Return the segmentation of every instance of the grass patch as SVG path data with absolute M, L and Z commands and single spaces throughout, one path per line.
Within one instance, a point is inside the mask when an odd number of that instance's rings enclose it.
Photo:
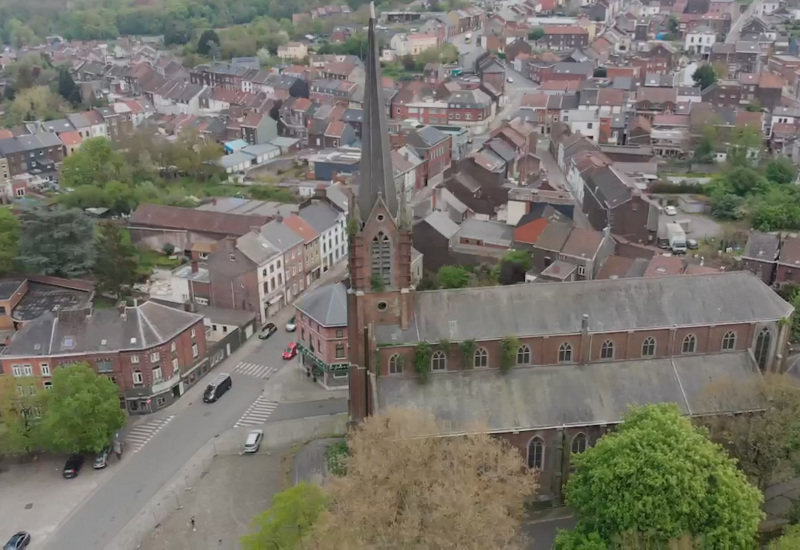
M 180 257 L 173 257 L 167 256 L 157 251 L 143 248 L 139 249 L 138 266 L 138 272 L 140 276 L 147 277 L 152 274 L 154 268 L 173 269 L 181 265 L 184 260 Z
M 93 301 L 93 307 L 96 309 L 111 309 L 115 307 L 117 303 L 115 299 L 100 295 L 96 294 Z
M 346 475 L 346 468 L 344 460 L 348 455 L 349 451 L 346 440 L 341 440 L 337 442 L 329 445 L 326 449 L 326 459 L 329 472 L 333 475 L 338 476 L 342 476 Z

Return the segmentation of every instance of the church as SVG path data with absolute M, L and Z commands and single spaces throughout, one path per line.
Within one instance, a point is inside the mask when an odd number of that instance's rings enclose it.
M 431 410 L 442 424 L 442 436 L 453 436 L 480 429 L 504 438 L 519 449 L 528 466 L 541 470 L 541 499 L 560 500 L 572 453 L 581 453 L 617 423 L 629 405 L 674 401 L 690 417 L 750 411 L 760 406 L 743 393 L 715 391 L 715 381 L 743 382 L 781 370 L 794 308 L 749 272 L 738 272 L 560 283 L 538 283 L 450 290 L 414 291 L 411 274 L 412 239 L 410 211 L 394 185 L 373 15 L 368 28 L 361 178 L 348 223 L 350 282 L 347 296 L 349 352 L 349 414 L 353 423 L 397 405 Z

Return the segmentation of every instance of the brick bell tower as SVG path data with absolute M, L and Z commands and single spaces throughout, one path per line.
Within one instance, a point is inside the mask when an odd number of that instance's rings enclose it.
M 349 412 L 351 421 L 360 421 L 375 410 L 374 403 L 376 392 L 376 370 L 383 365 L 375 365 L 376 344 L 375 325 L 394 325 L 407 328 L 413 316 L 413 295 L 411 269 L 412 239 L 410 216 L 403 191 L 399 195 L 394 182 L 375 28 L 376 20 L 374 3 L 371 3 L 366 61 L 365 91 L 360 180 L 357 196 L 352 199 L 348 223 L 350 288 L 348 294 L 349 383 Z

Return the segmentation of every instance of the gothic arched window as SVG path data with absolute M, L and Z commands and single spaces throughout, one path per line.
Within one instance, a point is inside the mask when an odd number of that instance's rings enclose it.
M 384 232 L 380 232 L 372 239 L 371 250 L 371 272 L 374 284 L 375 279 L 380 278 L 383 285 L 387 286 L 391 284 L 392 260 L 391 242 L 388 236 Z

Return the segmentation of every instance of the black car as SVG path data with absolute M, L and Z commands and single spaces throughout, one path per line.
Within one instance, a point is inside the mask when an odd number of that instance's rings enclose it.
M 67 460 L 65 464 L 64 469 L 62 474 L 64 478 L 69 479 L 77 477 L 84 462 L 84 457 L 81 455 L 71 455 Z
M 273 334 L 277 331 L 277 326 L 273 323 L 267 323 L 263 328 L 259 334 L 258 337 L 263 340 L 267 339 Z
M 20 531 L 12 536 L 4 546 L 2 550 L 21 550 L 27 548 L 31 540 L 31 536 L 28 532 Z

